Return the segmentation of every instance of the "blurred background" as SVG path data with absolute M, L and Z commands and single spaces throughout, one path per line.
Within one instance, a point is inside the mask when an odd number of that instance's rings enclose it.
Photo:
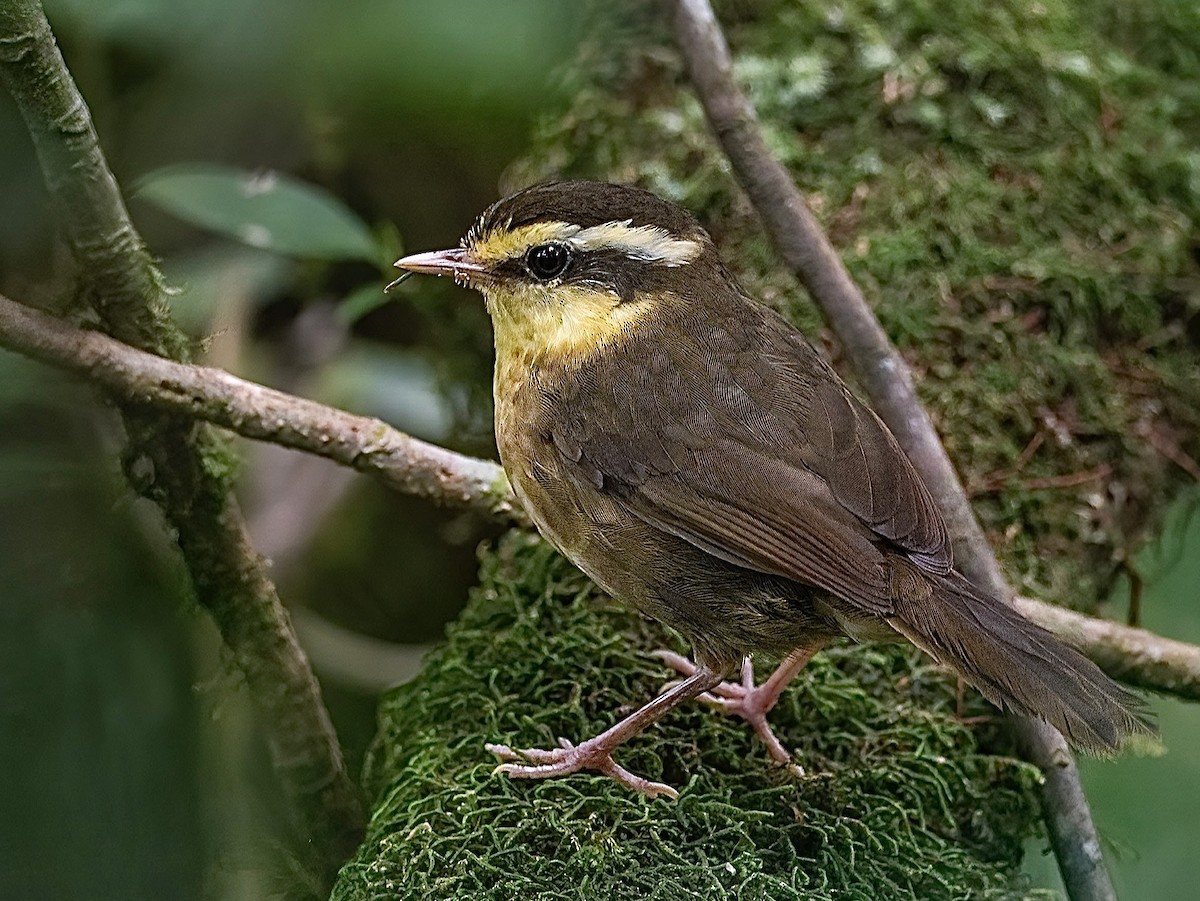
M 524 150 L 536 117 L 559 104 L 556 73 L 573 55 L 579 31 L 572 5 L 534 0 L 454 3 L 205 0 L 50 0 L 46 10 L 140 229 L 176 288 L 172 312 L 204 345 L 204 360 L 254 379 L 389 421 L 414 435 L 494 458 L 490 421 L 490 331 L 477 297 L 432 280 L 407 285 L 385 306 L 381 289 L 400 250 L 450 246 L 496 194 L 505 167 Z M 0 897 L 13 899 L 264 898 L 291 884 L 283 810 L 251 712 L 212 625 L 191 599 L 172 545 L 154 511 L 123 486 L 115 421 L 85 386 L 0 350 Z M 401 497 L 332 464 L 269 447 L 242 445 L 241 494 L 258 548 L 267 556 L 315 666 L 354 772 L 373 730 L 375 695 L 414 670 L 422 652 L 461 607 L 476 576 L 476 548 L 496 527 Z M 56 242 L 52 212 L 27 135 L 8 94 L 0 97 L 0 292 L 53 308 L 72 285 L 71 264 Z M 275 200 L 254 212 L 267 229 L 258 238 L 236 234 L 248 192 Z
M 545 0 L 461 0 L 455 4 L 311 0 L 48 0 L 46 9 L 139 226 L 175 288 L 174 314 L 202 344 L 204 361 L 271 385 L 386 420 L 416 435 L 477 455 L 494 456 L 490 433 L 490 331 L 477 297 L 435 280 L 410 281 L 385 305 L 379 289 L 399 252 L 449 246 L 510 181 L 509 164 L 527 151 L 534 125 L 564 106 L 564 83 L 583 33 L 582 5 Z M 169 538 L 146 503 L 134 501 L 119 475 L 120 435 L 92 392 L 55 372 L 0 351 L 0 898 L 264 898 L 291 880 L 283 807 L 235 671 L 190 595 Z M 372 735 L 374 700 L 384 687 L 408 676 L 463 603 L 475 577 L 475 549 L 495 527 L 397 496 L 323 461 L 243 443 L 242 495 L 257 545 L 267 555 L 318 674 L 353 769 Z M 1087 781 L 1126 899 L 1185 898 L 1200 837 L 1200 708 L 1155 700 L 1169 745 L 1166 757 L 1084 764 Z M 30 143 L 9 97 L 0 96 L 0 292 L 49 308 L 62 305 L 75 276 L 60 245 Z M 1162 499 L 1162 535 L 1139 553 L 1146 626 L 1173 637 L 1200 643 L 1200 494 Z M 1030 847 L 1029 871 L 1035 884 L 1055 885 L 1053 865 L 1040 843 Z M 254 198 L 258 228 L 246 231 L 246 198 Z

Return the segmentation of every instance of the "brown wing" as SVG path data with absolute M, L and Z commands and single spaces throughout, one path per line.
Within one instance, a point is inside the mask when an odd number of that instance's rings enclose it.
M 570 394 L 559 396 L 550 431 L 554 444 L 579 478 L 619 498 L 639 518 L 729 562 L 821 587 L 883 615 L 891 609 L 883 552 L 904 553 L 927 572 L 948 573 L 952 560 L 946 531 L 928 493 L 886 427 L 851 394 L 802 337 L 772 312 L 746 302 L 723 317 L 704 317 L 656 338 L 648 335 L 622 348 L 622 382 L 613 382 L 614 367 L 600 360 L 571 382 Z

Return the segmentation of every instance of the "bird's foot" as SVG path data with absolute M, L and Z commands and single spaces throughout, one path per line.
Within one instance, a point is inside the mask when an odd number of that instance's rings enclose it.
M 615 763 L 611 755 L 618 746 L 641 732 L 675 707 L 717 684 L 720 680 L 719 674 L 710 669 L 698 666 L 685 678 L 602 733 L 576 746 L 565 739 L 559 739 L 560 747 L 552 750 L 534 749 L 515 750 L 504 745 L 488 744 L 486 748 L 502 761 L 496 772 L 505 773 L 512 778 L 548 778 L 564 776 L 584 770 L 597 771 L 634 790 L 652 797 L 663 795 L 674 799 L 679 795 L 672 787 L 637 776 Z
M 960 724 L 968 727 L 993 722 L 996 718 L 990 715 L 977 715 L 969 716 L 966 712 L 965 689 L 967 684 L 961 676 L 956 678 L 956 703 L 955 720 Z
M 560 747 L 555 749 L 512 749 L 505 745 L 488 743 L 485 748 L 503 762 L 494 771 L 518 779 L 538 779 L 564 776 L 585 770 L 593 770 L 609 777 L 631 789 L 652 798 L 664 796 L 674 799 L 678 797 L 678 792 L 670 786 L 635 775 L 616 763 L 611 756 L 611 752 L 600 740 L 600 736 L 576 745 L 563 738 L 559 739 Z
M 752 661 L 748 658 L 743 662 L 741 682 L 723 681 L 707 692 L 698 695 L 697 699 L 729 715 L 740 717 L 749 723 L 765 745 L 772 759 L 787 766 L 797 775 L 804 775 L 803 768 L 792 762 L 792 757 L 774 733 L 766 719 L 767 715 L 777 702 L 782 685 L 778 685 L 769 680 L 761 685 L 755 685 Z M 696 664 L 682 655 L 666 650 L 660 650 L 652 653 L 684 677 L 692 675 L 697 669 Z

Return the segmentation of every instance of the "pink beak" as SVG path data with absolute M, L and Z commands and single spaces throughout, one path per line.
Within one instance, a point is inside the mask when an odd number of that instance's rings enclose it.
M 465 283 L 471 275 L 485 272 L 483 265 L 467 259 L 465 248 L 452 249 L 414 254 L 400 259 L 394 263 L 395 267 L 415 273 L 453 276 L 456 282 Z

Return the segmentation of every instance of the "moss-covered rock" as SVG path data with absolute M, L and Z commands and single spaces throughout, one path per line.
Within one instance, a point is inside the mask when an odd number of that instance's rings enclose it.
M 481 582 L 467 609 L 416 681 L 390 692 L 380 708 L 380 729 L 364 773 L 373 812 L 366 843 L 342 872 L 334 897 L 340 901 L 372 899 L 793 899 L 1025 898 L 1018 866 L 1023 841 L 1038 828 L 1034 770 L 1010 758 L 984 754 L 954 712 L 954 684 L 908 647 L 835 649 L 817 658 L 771 716 L 775 729 L 807 773 L 799 778 L 772 763 L 747 726 L 695 704 L 684 708 L 617 753 L 622 764 L 683 789 L 679 801 L 645 800 L 603 777 L 584 775 L 543 782 L 514 781 L 492 773 L 495 762 L 482 746 L 488 741 L 548 747 L 560 736 L 587 738 L 654 694 L 671 675 L 647 652 L 672 640 L 645 620 L 597 595 L 586 579 L 538 538 L 513 532 L 483 562 Z

